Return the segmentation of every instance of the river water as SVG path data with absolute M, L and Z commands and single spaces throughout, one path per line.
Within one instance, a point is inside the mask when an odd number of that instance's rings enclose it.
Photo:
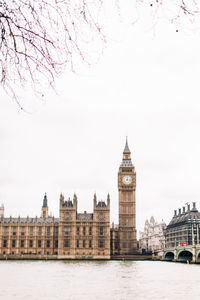
M 94 261 L 74 261 L 72 262 L 66 261 L 0 261 L 0 300 L 40 300 L 119 300 L 152 299 L 175 299 L 179 300 L 188 299 L 200 299 L 200 265 L 190 265 L 178 263 L 143 261 L 104 261 L 100 262 Z

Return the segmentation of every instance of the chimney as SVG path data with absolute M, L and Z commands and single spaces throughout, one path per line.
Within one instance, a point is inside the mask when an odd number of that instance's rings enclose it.
M 181 215 L 181 208 L 177 209 L 179 210 L 179 215 Z
M 177 210 L 174 210 L 174 217 L 177 217 Z
M 185 214 L 185 206 L 183 206 L 183 214 Z
M 187 210 L 189 213 L 190 209 L 190 204 L 188 204 L 187 207 L 188 208 Z
M 196 206 L 196 202 L 193 202 L 192 212 L 193 210 L 193 212 L 197 212 Z

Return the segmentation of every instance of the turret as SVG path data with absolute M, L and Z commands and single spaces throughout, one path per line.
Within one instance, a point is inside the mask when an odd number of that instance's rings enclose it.
M 77 196 L 74 192 L 73 201 L 73 205 L 76 209 L 77 207 Z
M 66 198 L 66 197 L 64 198 L 63 194 L 60 194 L 60 201 L 59 218 L 61 223 L 63 222 L 67 222 L 70 220 L 76 220 L 77 210 L 77 196 L 74 192 L 73 199 L 69 198 L 71 197 Z
M 47 197 L 46 192 L 43 199 L 42 211 L 41 213 L 41 217 L 46 218 L 48 218 L 48 210 Z
M 62 193 L 60 195 L 60 206 L 61 208 L 64 203 L 64 197 Z
M 3 203 L 0 207 L 0 217 L 3 218 L 4 218 L 4 207 Z
M 97 202 L 97 200 L 96 193 L 94 194 L 93 203 L 93 207 L 96 208 Z
M 107 207 L 110 207 L 110 196 L 108 192 L 107 199 Z

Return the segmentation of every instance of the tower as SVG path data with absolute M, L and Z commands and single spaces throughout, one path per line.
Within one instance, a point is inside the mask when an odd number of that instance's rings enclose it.
M 131 160 L 131 153 L 129 149 L 127 138 L 126 137 L 126 142 L 125 147 L 123 153 L 123 157 L 122 162 L 119 168 L 118 177 L 119 204 L 119 253 L 123 255 L 124 254 L 132 254 L 137 251 L 136 228 L 136 203 L 135 199 L 136 181 L 136 174 L 134 166 Z
M 43 201 L 42 210 L 41 217 L 46 218 L 48 218 L 48 208 L 47 201 L 47 197 L 46 193 L 45 193 Z
M 64 258 L 64 257 L 68 256 L 68 258 L 75 258 L 76 238 L 75 240 L 76 231 L 76 227 L 77 205 L 77 197 L 75 193 L 73 197 L 73 202 L 69 197 L 67 201 L 61 193 L 60 198 L 60 202 L 59 223 L 59 235 L 58 250 L 58 254 L 60 258 Z
M 94 233 L 93 237 L 94 247 L 93 251 L 94 255 L 94 259 L 100 257 L 104 259 L 109 259 L 110 257 L 110 196 L 108 193 L 107 198 L 107 203 L 104 201 L 97 201 L 96 193 L 94 194 L 93 205 L 93 229 Z

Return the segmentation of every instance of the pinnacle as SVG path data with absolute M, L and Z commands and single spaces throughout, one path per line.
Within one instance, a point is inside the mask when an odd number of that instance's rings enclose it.
M 126 142 L 125 147 L 123 153 L 131 153 L 128 145 L 128 140 L 126 136 Z

